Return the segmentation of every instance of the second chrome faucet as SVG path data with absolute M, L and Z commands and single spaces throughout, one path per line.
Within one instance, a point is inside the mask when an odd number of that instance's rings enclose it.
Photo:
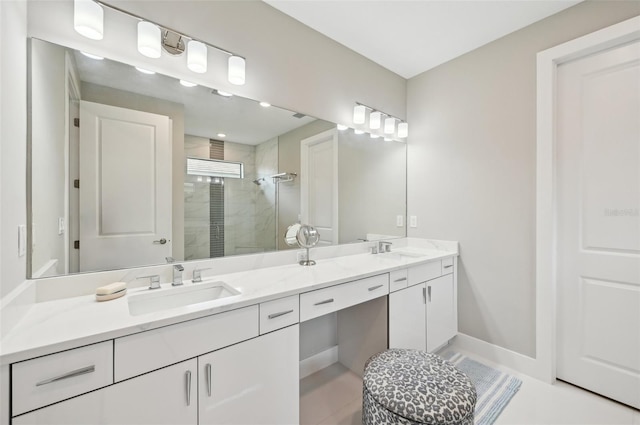
M 179 264 L 175 264 L 174 266 L 173 264 L 173 277 L 172 286 L 178 286 L 183 285 L 182 276 L 182 272 L 184 271 L 184 267 L 183 266 Z

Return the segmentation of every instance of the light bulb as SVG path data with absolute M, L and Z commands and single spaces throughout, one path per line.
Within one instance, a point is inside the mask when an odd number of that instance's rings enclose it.
M 364 105 L 357 105 L 354 107 L 353 118 L 353 123 L 356 124 L 364 124 L 365 122 L 366 108 Z
M 400 138 L 404 138 L 408 137 L 408 123 L 404 122 L 402 122 L 398 124 L 398 131 L 397 136 Z
M 161 31 L 159 27 L 152 23 L 144 21 L 138 22 L 138 38 L 137 42 L 138 46 L 138 51 L 143 55 L 150 58 L 159 58 L 161 55 Z
M 395 118 L 391 117 L 389 117 L 385 119 L 384 124 L 384 133 L 387 134 L 393 134 L 395 130 Z
M 103 17 L 104 13 L 102 7 L 98 4 L 91 0 L 74 0 L 74 29 L 80 34 L 90 39 L 97 40 L 103 40 Z
M 234 55 L 229 57 L 228 64 L 228 79 L 232 84 L 237 85 L 244 85 L 246 76 L 245 67 L 246 66 L 245 59 L 239 56 Z
M 187 67 L 192 71 L 198 73 L 205 73 L 207 70 L 207 47 L 204 43 L 194 40 L 190 40 L 187 45 Z
M 337 130 L 342 131 L 347 130 L 348 128 L 348 126 L 341 124 L 337 124 Z
M 381 124 L 382 113 L 378 111 L 375 111 L 370 114 L 369 123 L 370 128 L 374 130 L 380 128 Z

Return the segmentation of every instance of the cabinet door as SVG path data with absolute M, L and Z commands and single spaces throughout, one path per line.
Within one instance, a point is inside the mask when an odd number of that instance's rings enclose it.
M 452 274 L 449 274 L 427 282 L 427 312 L 426 316 L 427 328 L 427 340 L 426 349 L 430 352 L 438 348 L 447 342 L 456 335 L 457 331 L 456 327 L 454 287 L 454 278 Z
M 425 284 L 421 283 L 389 294 L 389 348 L 411 348 L 423 350 L 426 348 L 426 340 L 425 303 L 426 303 Z
M 228 424 L 250 424 L 254 425 L 271 424 L 285 425 L 299 423 L 299 326 L 297 324 L 203 356 L 198 357 L 199 383 L 199 425 Z
M 178 424 L 197 425 L 197 400 L 196 389 L 197 378 L 196 373 L 197 361 L 193 359 L 77 397 L 13 418 L 12 425 L 36 424 L 40 425 L 59 424 L 71 425 L 102 424 L 124 425 L 161 424 L 174 425 Z M 191 375 L 190 387 L 187 378 L 189 371 Z

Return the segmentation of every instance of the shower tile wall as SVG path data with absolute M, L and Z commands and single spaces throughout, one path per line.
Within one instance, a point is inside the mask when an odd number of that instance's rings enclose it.
M 185 260 L 209 258 L 210 254 L 210 184 L 198 183 L 193 176 L 186 176 L 184 186 L 184 200 L 185 204 L 184 215 L 184 224 Z M 209 139 L 200 137 L 185 135 L 184 143 L 185 149 L 185 156 L 205 158 L 209 158 Z
M 274 175 L 278 173 L 278 139 L 277 137 L 256 146 L 256 158 L 255 158 L 257 178 L 264 178 L 258 189 L 256 196 L 256 239 L 258 246 L 267 251 L 276 250 L 276 188 L 270 176 Z
M 252 182 L 256 178 L 255 155 L 255 146 L 229 142 L 225 142 L 224 150 L 225 160 L 244 163 L 244 179 L 225 179 L 225 200 L 224 204 L 225 212 L 225 255 L 247 254 L 261 251 L 258 247 L 256 239 L 255 224 L 256 185 Z

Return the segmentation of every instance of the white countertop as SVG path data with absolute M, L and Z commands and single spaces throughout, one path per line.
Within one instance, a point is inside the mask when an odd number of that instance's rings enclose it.
M 128 307 L 128 297 L 149 290 L 145 287 L 131 288 L 125 296 L 111 301 L 96 302 L 94 294 L 36 303 L 31 306 L 26 316 L 6 335 L 0 341 L 0 365 L 6 364 L 106 340 L 267 301 L 376 275 L 418 264 L 458 255 L 457 250 L 434 250 L 408 247 L 399 251 L 412 255 L 400 255 L 396 253 L 351 255 L 319 260 L 315 266 L 305 267 L 295 264 L 264 268 L 215 276 L 203 275 L 204 282 L 222 281 L 239 290 L 242 294 L 212 301 L 136 316 L 130 315 Z M 163 284 L 159 291 L 168 291 L 172 289 L 170 284 Z M 185 285 L 193 284 L 185 280 Z

